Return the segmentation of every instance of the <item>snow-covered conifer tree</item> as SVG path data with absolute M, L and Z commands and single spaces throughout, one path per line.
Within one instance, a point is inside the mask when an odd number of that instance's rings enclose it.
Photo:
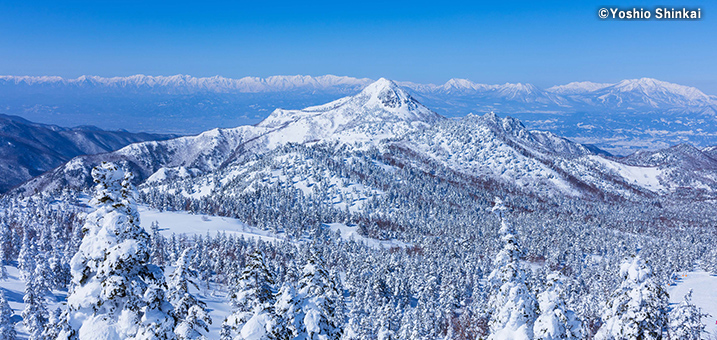
M 2 291 L 0 291 L 0 339 L 15 340 L 17 335 L 14 324 L 12 320 L 14 313 L 10 307 Z
M 560 274 L 555 273 L 548 276 L 546 286 L 546 290 L 538 295 L 538 299 L 540 314 L 536 320 L 534 326 L 534 339 L 541 340 L 576 339 L 582 339 L 582 326 L 575 313 L 567 309 L 565 305 L 564 295 L 564 290 Z
M 278 336 L 280 330 L 287 334 L 289 339 L 293 339 L 300 336 L 300 331 L 303 331 L 303 326 L 304 315 L 301 306 L 303 302 L 297 294 L 293 285 L 291 282 L 285 282 L 280 289 L 277 295 L 275 306 L 275 312 L 278 318 L 278 323 L 281 327 L 275 330 L 274 333 Z
M 492 292 L 488 302 L 489 323 L 490 331 L 489 339 L 532 339 L 534 322 L 537 316 L 537 304 L 532 292 L 528 288 L 525 282 L 525 278 L 519 262 L 520 251 L 515 236 L 509 226 L 502 217 L 500 232 L 504 246 L 496 257 L 494 269 L 488 278 L 494 291 Z M 502 208 L 494 208 L 494 210 L 502 211 Z
M 192 305 L 189 309 L 183 319 L 180 321 L 175 329 L 175 334 L 177 335 L 177 339 L 184 340 L 196 339 L 201 340 L 207 339 L 205 334 L 209 329 L 209 324 L 211 324 L 211 318 L 206 310 L 198 305 Z
M 36 276 L 38 273 L 34 271 L 25 275 L 26 279 L 25 290 L 25 294 L 23 300 L 25 304 L 25 308 L 22 313 L 23 321 L 28 332 L 30 340 L 38 340 L 43 339 L 44 328 L 48 320 L 46 305 L 42 290 L 37 283 Z
M 9 228 L 5 225 L 0 223 L 0 280 L 4 280 L 7 279 L 7 271 L 5 265 L 6 260 L 9 260 L 6 250 L 5 246 L 10 243 L 12 238 Z
M 153 221 L 151 225 L 150 236 L 151 249 L 150 254 L 151 262 L 155 264 L 160 266 L 164 266 L 166 259 L 165 249 L 164 246 L 165 242 L 164 237 L 160 234 L 159 229 L 159 224 L 157 221 Z
M 343 308 L 343 306 L 338 306 L 334 296 L 333 288 L 336 285 L 331 280 L 328 273 L 324 268 L 322 259 L 317 253 L 313 253 L 304 267 L 302 271 L 302 276 L 298 283 L 299 285 L 298 293 L 302 296 L 303 303 L 302 310 L 304 314 L 303 325 L 303 329 L 306 333 L 306 338 L 313 340 L 324 340 L 339 339 L 343 332 L 343 320 L 337 320 L 336 313 L 338 308 Z
M 619 288 L 613 292 L 603 313 L 603 324 L 596 334 L 595 339 L 603 340 L 632 339 L 658 340 L 664 337 L 663 331 L 667 326 L 667 312 L 668 296 L 664 289 L 653 281 L 651 267 L 637 254 L 623 263 L 620 268 L 620 274 L 623 280 Z
M 22 279 L 27 280 L 29 276 L 33 274 L 36 266 L 35 258 L 37 254 L 36 249 L 30 240 L 30 230 L 26 228 L 23 232 L 23 237 L 21 246 L 20 251 L 18 255 L 18 268 L 20 271 L 20 275 Z
M 145 304 L 142 310 L 143 313 L 137 334 L 134 339 L 139 340 L 163 340 L 176 339 L 174 332 L 176 321 L 173 314 L 173 309 L 170 303 L 165 300 L 165 293 L 164 288 L 156 284 L 151 284 L 146 290 L 143 298 Z
M 67 300 L 68 306 L 65 317 L 68 327 L 60 333 L 58 339 L 94 339 L 97 333 L 106 334 L 107 339 L 130 339 L 135 337 L 140 329 L 150 319 L 160 320 L 163 316 L 154 315 L 143 317 L 142 312 L 161 313 L 163 309 L 147 305 L 148 300 L 154 301 L 163 294 L 154 294 L 148 299 L 146 295 L 149 284 L 164 285 L 164 276 L 159 268 L 149 264 L 149 236 L 139 223 L 139 215 L 136 205 L 131 173 L 119 169 L 115 164 L 105 162 L 92 170 L 93 179 L 97 183 L 95 195 L 91 203 L 97 206 L 96 210 L 87 216 L 83 230 L 84 236 L 77 252 L 71 261 L 72 287 Z
M 692 290 L 684 297 L 684 300 L 669 313 L 669 327 L 670 339 L 693 340 L 699 340 L 705 331 L 705 324 L 701 322 L 703 317 L 708 317 L 710 314 L 703 313 L 701 309 L 692 303 Z
M 262 252 L 256 251 L 249 255 L 249 260 L 244 269 L 235 289 L 230 296 L 231 301 L 234 311 L 224 322 L 231 327 L 233 332 L 241 339 L 249 338 L 254 339 L 272 339 L 273 327 L 276 323 L 276 316 L 274 312 L 275 299 L 272 289 L 274 282 L 273 275 L 265 263 Z
M 197 278 L 197 273 L 190 267 L 193 248 L 187 248 L 176 262 L 176 267 L 169 280 L 169 299 L 174 307 L 174 312 L 178 322 L 175 332 L 179 339 L 202 339 L 208 330 L 208 326 L 212 321 L 206 308 L 206 304 L 198 299 L 189 292 L 189 285 L 191 284 L 198 288 L 192 280 Z

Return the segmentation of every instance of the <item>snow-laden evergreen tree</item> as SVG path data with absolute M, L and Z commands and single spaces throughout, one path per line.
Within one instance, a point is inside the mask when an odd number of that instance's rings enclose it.
M 196 271 L 191 268 L 191 259 L 194 248 L 187 248 L 182 254 L 175 264 L 175 269 L 170 277 L 169 284 L 169 299 L 174 307 L 174 312 L 178 322 L 175 333 L 179 339 L 204 339 L 209 326 L 212 321 L 206 308 L 206 304 L 190 293 L 189 288 L 190 283 L 198 289 L 198 286 L 192 281 L 198 277 Z
M 284 282 L 277 295 L 275 306 L 274 308 L 278 318 L 278 323 L 282 326 L 273 333 L 278 336 L 280 331 L 284 332 L 288 335 L 287 339 L 293 339 L 300 338 L 304 329 L 303 325 L 304 315 L 301 309 L 303 302 L 299 296 L 298 296 L 293 284 L 290 282 Z
M 50 227 L 49 238 L 50 240 L 48 260 L 49 268 L 53 275 L 53 279 L 51 283 L 51 288 L 58 289 L 66 289 L 71 279 L 70 269 L 68 261 L 66 260 L 67 256 L 64 252 L 66 244 L 69 240 L 69 239 L 62 229 L 59 221 L 54 221 Z
M 693 340 L 699 340 L 705 332 L 705 325 L 702 321 L 702 318 L 709 317 L 709 314 L 703 313 L 701 309 L 692 303 L 692 290 L 690 290 L 681 303 L 672 309 L 672 310 L 669 314 L 669 327 L 670 339 Z
M 14 322 L 12 320 L 14 313 L 4 295 L 2 291 L 0 291 L 0 339 L 11 340 L 15 340 L 17 335 L 15 328 Z
M 338 320 L 336 316 L 337 310 L 344 307 L 338 305 L 333 288 L 337 286 L 331 279 L 328 273 L 324 267 L 323 261 L 317 252 L 312 252 L 307 263 L 302 270 L 302 275 L 298 285 L 298 293 L 302 299 L 302 311 L 304 315 L 302 327 L 298 334 L 306 333 L 306 339 L 313 340 L 336 340 L 341 338 L 343 331 L 343 320 Z
M 395 311 L 391 304 L 384 304 L 379 311 L 379 317 L 378 321 L 379 325 L 379 329 L 377 335 L 377 340 L 395 340 L 397 339 L 395 327 L 392 323 L 392 319 L 394 316 Z
M 487 307 L 490 318 L 489 324 L 490 332 L 489 339 L 495 340 L 504 339 L 520 340 L 533 338 L 533 327 L 537 315 L 538 307 L 532 291 L 526 286 L 524 273 L 521 268 L 519 259 L 521 253 L 514 234 L 502 215 L 503 207 L 499 200 L 493 210 L 501 213 L 501 223 L 500 234 L 504 245 L 494 261 L 494 269 L 490 274 L 488 279 L 493 290 L 489 299 Z
M 4 226 L 0 226 L 0 280 L 5 280 L 9 277 L 8 276 L 7 270 L 5 266 L 5 254 L 3 245 L 5 241 L 3 238 L 4 232 L 1 231 L 6 228 Z
M 0 280 L 3 280 L 7 279 L 8 275 L 7 271 L 5 267 L 5 262 L 10 260 L 10 259 L 6 251 L 6 246 L 12 242 L 12 238 L 11 233 L 7 225 L 0 223 Z
M 211 319 L 207 311 L 198 305 L 192 305 L 189 309 L 183 319 L 179 321 L 175 329 L 175 334 L 179 340 L 201 339 L 202 340 L 206 339 L 206 332 L 208 332 Z
M 26 228 L 23 232 L 23 236 L 20 251 L 18 255 L 18 268 L 20 271 L 20 276 L 23 280 L 27 281 L 29 276 L 33 275 L 36 265 L 37 249 L 30 239 L 30 229 Z
M 29 340 L 39 340 L 44 339 L 43 335 L 48 319 L 46 304 L 42 288 L 37 284 L 38 280 L 36 278 L 38 273 L 37 271 L 33 271 L 25 275 L 26 279 L 25 288 L 25 293 L 23 300 L 25 304 L 25 308 L 21 314 L 26 328 L 29 335 Z
M 274 309 L 275 298 L 272 289 L 274 282 L 273 275 L 265 263 L 263 255 L 260 251 L 256 251 L 249 255 L 249 259 L 235 288 L 229 297 L 234 310 L 232 314 L 228 316 L 224 323 L 231 327 L 236 339 L 273 339 L 273 327 L 277 324 Z
M 177 339 L 174 333 L 174 329 L 176 324 L 176 319 L 174 318 L 172 305 L 166 301 L 164 288 L 156 284 L 151 284 L 146 290 L 143 298 L 145 304 L 142 308 L 142 312 L 141 322 L 134 340 L 162 340 Z
M 620 267 L 621 284 L 611 295 L 603 314 L 603 324 L 594 337 L 599 340 L 616 340 L 620 339 L 631 340 L 659 340 L 667 337 L 662 333 L 667 327 L 667 316 L 668 296 L 664 289 L 653 280 L 651 268 L 638 254 L 624 261 Z
M 538 295 L 538 299 L 540 314 L 536 320 L 534 326 L 534 339 L 541 340 L 576 339 L 582 339 L 582 324 L 573 311 L 567 310 L 565 304 L 563 284 L 561 274 L 554 273 L 548 276 L 546 284 L 546 289 Z
M 91 204 L 96 205 L 97 209 L 87 216 L 83 230 L 84 236 L 77 252 L 71 260 L 72 286 L 67 300 L 68 308 L 65 315 L 66 328 L 59 334 L 58 339 L 95 339 L 98 334 L 105 334 L 107 339 L 131 339 L 136 336 L 141 326 L 152 320 L 162 320 L 165 316 L 157 315 L 143 316 L 142 312 L 163 313 L 163 304 L 149 306 L 147 301 L 154 302 L 163 294 L 146 295 L 149 286 L 153 285 L 153 293 L 157 285 L 165 285 L 161 269 L 149 263 L 149 236 L 140 225 L 131 173 L 119 169 L 115 164 L 104 162 L 92 170 L 92 177 L 97 184 Z
M 156 221 L 152 221 L 150 228 L 150 242 L 151 246 L 150 257 L 152 263 L 160 266 L 164 266 L 166 260 L 165 243 L 166 243 L 163 236 L 160 233 L 159 223 Z
M 63 329 L 62 311 L 60 308 L 56 308 L 55 310 L 50 313 L 48 322 L 44 330 L 43 335 L 43 339 L 53 340 L 57 338 L 60 333 Z

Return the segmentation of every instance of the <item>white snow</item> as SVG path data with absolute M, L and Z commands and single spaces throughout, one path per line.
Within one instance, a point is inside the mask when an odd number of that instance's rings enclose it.
M 384 248 L 390 249 L 391 248 L 404 248 L 408 246 L 406 243 L 395 239 L 389 240 L 378 240 L 365 237 L 359 234 L 357 226 L 348 226 L 342 223 L 328 223 L 327 225 L 333 233 L 339 232 L 343 240 L 351 240 L 362 243 L 375 249 Z
M 611 171 L 613 171 L 625 179 L 628 183 L 635 184 L 651 191 L 656 192 L 666 191 L 665 186 L 661 183 L 660 178 L 663 174 L 663 171 L 657 167 L 644 167 L 632 166 L 609 160 L 600 156 L 589 156 L 589 158 L 602 164 Z
M 231 312 L 231 308 L 226 297 L 227 294 L 226 287 L 212 285 L 208 291 L 202 283 L 198 289 L 191 285 L 189 285 L 190 292 L 206 303 L 212 319 L 212 323 L 209 328 L 208 339 L 218 339 L 223 319 Z M 15 313 L 16 329 L 18 332 L 18 340 L 24 340 L 29 337 L 22 322 L 20 315 L 25 307 L 23 300 L 25 285 L 21 279 L 17 268 L 12 266 L 6 266 L 9 275 L 8 279 L 4 281 L 0 280 L 0 288 L 8 301 L 10 306 Z M 59 307 L 62 307 L 62 302 L 67 298 L 67 292 L 63 291 L 53 291 L 53 296 L 47 296 L 47 310 L 52 311 Z M 168 275 L 175 269 L 169 265 L 165 270 L 165 275 Z
M 681 302 L 691 288 L 693 291 L 693 295 L 692 302 L 711 316 L 701 320 L 707 325 L 706 331 L 713 336 L 717 336 L 717 276 L 705 271 L 699 269 L 691 272 L 682 272 L 678 273 L 678 280 L 667 288 L 670 298 L 670 304 L 673 306 Z
M 196 234 L 203 235 L 207 233 L 213 236 L 218 232 L 224 232 L 247 238 L 261 239 L 265 241 L 280 241 L 281 237 L 259 229 L 249 226 L 242 222 L 236 219 L 227 217 L 221 217 L 198 214 L 191 214 L 187 212 L 163 211 L 156 210 L 143 205 L 139 205 L 139 209 L 141 226 L 150 231 L 151 222 L 158 221 L 161 233 L 166 237 L 170 236 L 173 233 L 178 234 Z

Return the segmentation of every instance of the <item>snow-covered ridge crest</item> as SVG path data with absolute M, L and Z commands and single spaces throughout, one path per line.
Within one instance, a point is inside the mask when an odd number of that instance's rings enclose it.
M 39 86 L 67 86 L 79 88 L 89 88 L 104 87 L 110 89 L 153 89 L 218 92 L 239 92 L 252 93 L 282 91 L 301 89 L 324 89 L 338 87 L 360 87 L 370 83 L 371 79 L 329 75 L 313 77 L 304 75 L 259 77 L 245 77 L 238 79 L 228 78 L 220 76 L 206 77 L 194 77 L 189 75 L 153 76 L 139 74 L 126 77 L 104 77 L 84 75 L 74 79 L 54 76 L 0 76 L 0 84 Z

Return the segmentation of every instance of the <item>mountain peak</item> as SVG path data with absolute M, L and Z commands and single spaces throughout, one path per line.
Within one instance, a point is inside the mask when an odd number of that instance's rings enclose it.
M 306 141 L 327 140 L 336 140 L 350 143 L 357 142 L 376 141 L 386 138 L 398 136 L 438 121 L 441 117 L 418 102 L 394 82 L 385 78 L 381 78 L 365 87 L 361 92 L 353 96 L 345 97 L 326 104 L 306 108 L 302 110 L 277 110 L 256 126 L 273 129 L 292 129 L 291 137 L 283 136 L 284 139 L 290 138 L 292 142 L 302 143 Z M 267 143 L 274 146 L 279 143 Z
M 366 86 L 358 96 L 368 98 L 366 105 L 376 105 L 389 110 L 394 110 L 405 106 L 412 108 L 418 104 L 406 91 L 401 88 L 393 81 L 383 78 L 381 78 L 373 83 Z
M 366 86 L 361 92 L 361 94 L 370 95 L 375 95 L 387 91 L 401 91 L 400 87 L 393 81 L 385 78 L 379 78 L 378 80 Z

